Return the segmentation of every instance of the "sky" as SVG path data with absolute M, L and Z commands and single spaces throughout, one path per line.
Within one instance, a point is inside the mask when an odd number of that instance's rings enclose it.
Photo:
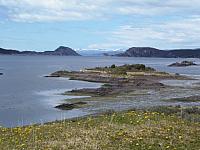
M 37 51 L 54 50 L 61 45 L 70 47 L 74 49 L 85 49 L 89 50 L 100 49 L 110 50 L 125 49 L 132 47 L 154 47 L 162 49 L 189 48 L 200 48 L 200 1 L 198 0 L 0 0 L 0 47 L 5 48 L 21 50 L 33 50 Z

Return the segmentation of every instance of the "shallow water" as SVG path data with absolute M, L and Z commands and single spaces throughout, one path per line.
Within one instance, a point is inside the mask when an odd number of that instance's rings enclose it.
M 107 100 L 103 102 L 93 102 L 93 106 L 83 109 L 76 109 L 69 111 L 63 111 L 53 108 L 57 105 L 64 102 L 64 99 L 73 98 L 72 96 L 64 96 L 59 94 L 71 89 L 89 87 L 93 88 L 98 87 L 102 84 L 91 83 L 79 81 L 72 81 L 62 78 L 44 78 L 43 76 L 58 70 L 79 70 L 84 68 L 109 65 L 114 64 L 120 65 L 125 64 L 129 64 L 142 63 L 155 68 L 160 71 L 164 71 L 190 75 L 197 77 L 200 75 L 200 71 L 199 66 L 195 66 L 183 68 L 175 68 L 167 67 L 167 65 L 177 61 L 181 61 L 186 59 L 178 59 L 148 58 L 129 58 L 107 57 L 67 57 L 45 56 L 0 56 L 0 69 L 4 74 L 0 78 L 0 125 L 9 127 L 16 126 L 25 125 L 33 123 L 40 123 L 69 118 L 77 117 L 104 110 L 111 109 L 119 110 L 137 106 L 137 107 L 142 106 L 156 105 L 163 104 L 158 98 L 180 96 L 198 93 L 198 90 L 188 90 L 184 91 L 182 87 L 179 92 L 153 92 L 147 96 L 140 96 L 124 99 L 120 98 L 115 102 Z M 180 83 L 174 81 L 173 84 L 190 85 L 189 81 Z M 196 63 L 200 64 L 200 59 L 191 59 L 196 61 Z

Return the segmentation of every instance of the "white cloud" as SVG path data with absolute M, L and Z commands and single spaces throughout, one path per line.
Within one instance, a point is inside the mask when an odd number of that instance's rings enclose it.
M 56 21 L 77 20 L 81 20 L 94 19 L 105 18 L 105 17 L 119 14 L 126 15 L 152 15 L 171 14 L 176 13 L 176 15 L 182 15 L 182 13 L 190 15 L 200 14 L 200 0 L 168 0 L 164 1 L 158 0 L 0 0 L 0 8 L 5 7 L 9 15 L 9 19 L 17 21 L 28 21 L 32 22 L 39 21 Z
M 196 47 L 200 46 L 199 42 L 200 36 L 200 27 L 199 29 L 200 21 L 200 17 L 197 16 L 182 20 L 176 21 L 166 22 L 158 24 L 151 24 L 151 26 L 137 27 L 133 25 L 125 25 L 118 28 L 113 31 L 109 31 L 103 36 L 108 37 L 106 42 L 102 43 L 98 43 L 89 45 L 89 48 L 102 48 L 106 49 L 115 48 L 126 48 L 134 46 L 149 46 L 161 48 L 179 48 Z
M 72 0 L 74 1 L 68 0 L 0 0 L 0 6 L 1 6 L 5 7 L 8 11 L 9 16 L 11 20 L 18 21 L 38 22 L 47 21 L 55 21 L 76 20 L 83 20 L 96 18 L 102 15 L 102 11 L 100 10 L 104 9 L 102 6 L 109 1 L 105 2 L 100 0 L 92 1 L 94 0 L 84 0 L 86 1 L 78 0 Z
M 123 22 L 128 20 L 128 23 L 113 30 L 114 31 L 101 31 L 103 35 L 106 39 L 104 43 L 94 43 L 89 46 L 89 48 L 112 48 L 136 46 L 175 47 L 184 47 L 199 46 L 198 44 L 200 37 L 200 1 L 198 0 L 0 0 L 0 17 L 5 18 L 9 20 L 21 22 L 42 22 L 55 21 L 88 20 L 96 20 L 108 18 L 112 21 L 119 16 L 118 20 L 124 18 Z M 135 17 L 140 18 L 142 23 L 138 22 Z M 187 19 L 179 20 L 179 19 L 185 17 Z M 149 20 L 145 20 L 148 16 Z M 173 20 L 176 18 L 180 18 L 177 20 Z M 135 26 L 131 21 L 135 22 Z M 150 20 L 151 22 L 145 22 Z
M 130 14 L 135 15 L 156 15 L 171 14 L 175 13 L 179 15 L 181 15 L 183 12 L 185 15 L 186 11 L 189 15 L 193 14 L 200 13 L 199 6 L 200 8 L 200 1 L 198 0 L 168 0 L 164 1 L 158 0 L 125 0 L 123 1 L 119 0 L 119 1 L 121 4 L 121 6 L 117 8 L 116 8 L 120 13 L 130 15 Z

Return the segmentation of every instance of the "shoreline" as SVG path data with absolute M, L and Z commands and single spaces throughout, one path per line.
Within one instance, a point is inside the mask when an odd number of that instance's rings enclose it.
M 69 119 L 61 120 L 56 120 L 52 122 L 47 122 L 43 124 L 36 124 L 19 127 L 9 128 L 0 127 L 0 149 L 81 149 L 161 149 L 195 149 L 200 147 L 200 137 L 198 133 L 200 130 L 200 106 L 190 106 L 172 105 L 174 104 L 167 106 L 159 105 L 140 108 L 132 108 L 124 110 L 111 110 L 99 112 Z M 114 97 L 122 100 L 127 93 L 131 97 L 138 94 L 144 96 L 146 90 L 147 94 L 149 90 L 162 92 L 166 92 L 171 87 L 160 83 L 160 79 L 169 79 L 184 80 L 182 79 L 194 80 L 183 76 L 177 76 L 164 73 L 158 75 L 157 72 L 142 75 L 134 74 L 127 76 L 123 75 L 99 74 L 94 73 L 73 72 L 59 72 L 59 76 L 69 77 L 74 80 L 79 79 L 86 79 L 94 82 L 97 78 L 100 84 L 100 81 L 106 81 L 102 87 L 94 89 L 75 89 L 70 92 L 66 92 L 63 94 L 70 94 L 84 95 L 86 94 L 91 95 L 91 101 L 97 99 L 106 101 L 105 97 Z M 192 96 L 177 99 L 173 99 L 173 101 L 183 102 L 190 101 L 200 102 L 200 96 Z M 70 100 L 74 103 L 67 103 L 72 104 L 85 105 L 82 97 L 76 101 Z M 146 95 L 148 101 L 150 95 Z
M 171 106 L 167 107 L 161 106 L 156 108 L 139 110 L 134 109 L 118 112 L 114 112 L 102 113 L 95 116 L 80 117 L 75 119 L 58 121 L 42 124 L 37 124 L 28 126 L 11 128 L 4 128 L 0 127 L 0 148 L 3 149 L 73 149 L 111 149 L 109 148 L 117 149 L 121 148 L 126 149 L 170 149 L 195 149 L 200 146 L 199 141 L 200 122 L 199 118 L 200 112 L 200 108 L 182 108 L 178 106 Z
M 128 95 L 136 91 L 141 90 L 158 90 L 166 88 L 171 86 L 166 85 L 161 82 L 163 80 L 196 80 L 189 77 L 180 75 L 166 73 L 157 71 L 152 68 L 144 66 L 141 64 L 137 64 L 135 65 L 114 66 L 115 68 L 108 67 L 102 68 L 103 67 L 98 67 L 90 69 L 86 69 L 78 71 L 58 71 L 51 74 L 45 77 L 53 77 L 57 78 L 60 77 L 69 78 L 69 80 L 75 80 L 91 82 L 99 83 L 104 84 L 99 88 L 90 88 L 76 89 L 63 93 L 64 95 L 77 96 L 91 96 L 87 99 L 90 100 L 101 98 L 103 101 L 103 98 L 112 97 L 114 98 L 119 96 Z M 74 108 L 80 108 L 75 104 L 81 102 L 86 102 L 87 98 L 79 99 L 74 98 L 75 103 L 64 103 L 56 107 L 64 110 L 65 106 L 67 111 L 69 106 L 72 110 L 71 106 L 74 105 Z M 142 70 L 133 67 L 139 67 L 143 66 Z M 126 69 L 131 69 L 129 70 L 123 70 Z M 113 75 L 112 70 L 114 73 Z
M 111 100 L 114 102 L 116 99 L 115 100 L 116 96 L 118 101 L 120 99 L 124 99 L 123 101 L 127 100 L 130 97 L 137 95 L 149 95 L 148 93 L 142 93 L 144 92 L 138 93 L 137 92 L 137 91 L 133 93 L 131 93 L 127 95 L 127 93 L 129 93 L 129 91 L 125 91 L 125 94 L 120 94 L 120 96 L 117 94 L 113 95 L 101 96 L 97 95 L 91 96 L 92 95 L 88 95 L 92 97 L 91 98 L 85 97 L 87 98 L 77 98 L 67 99 L 67 101 L 65 102 L 63 102 L 63 104 L 70 104 L 82 102 L 88 102 L 88 106 L 87 104 L 85 105 L 80 106 L 82 107 L 78 107 L 79 110 L 79 108 L 81 109 L 86 107 L 86 109 L 90 111 L 89 109 L 90 109 L 89 107 L 94 104 L 94 101 L 100 101 L 98 102 L 104 101 L 106 102 L 108 98 L 109 102 Z M 80 94 L 79 95 L 76 91 L 75 93 L 73 92 L 68 92 L 64 94 L 71 96 L 70 95 L 70 94 L 76 96 L 77 93 L 77 96 L 86 96 L 85 92 Z M 81 90 L 83 89 L 78 89 L 78 91 Z M 96 88 L 94 89 L 99 89 L 100 88 Z M 61 100 L 63 101 L 65 99 Z M 129 106 L 128 110 L 130 108 Z M 125 110 L 127 110 L 126 107 Z M 121 110 L 120 108 L 119 112 Z M 181 76 L 176 76 L 179 77 Z M 87 89 L 86 91 L 88 92 Z M 62 104 L 62 102 L 61 103 L 59 104 Z M 136 107 L 138 106 L 133 106 Z M 114 108 L 109 108 L 112 109 Z M 98 109 L 97 112 L 99 111 Z M 147 76 L 149 76 L 148 74 Z M 188 77 L 187 79 L 189 79 Z M 100 81 L 99 83 L 101 83 Z M 91 88 L 93 89 L 95 88 Z M 140 90 L 139 88 L 138 90 Z M 149 90 L 148 88 L 147 90 Z M 91 94 L 90 92 L 89 94 Z M 149 96 L 145 96 L 147 97 Z M 53 105 L 52 107 L 54 107 Z M 50 122 L 52 122 L 51 120 Z M 163 77 L 162 78 L 163 80 Z

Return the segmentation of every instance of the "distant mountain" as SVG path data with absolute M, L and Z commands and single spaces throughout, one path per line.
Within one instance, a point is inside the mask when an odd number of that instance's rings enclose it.
M 116 51 L 112 50 L 114 51 L 108 50 L 77 50 L 77 52 L 83 56 L 110 56 L 115 55 L 121 53 L 125 52 L 122 50 L 114 50 Z
M 79 54 L 74 50 L 68 47 L 61 46 L 54 51 L 46 51 L 41 53 L 44 55 L 51 55 L 66 56 L 80 56 L 80 54 Z
M 121 50 L 112 51 L 104 50 L 80 50 L 76 51 L 68 47 L 61 46 L 56 49 L 57 50 L 51 51 L 38 52 L 34 51 L 21 51 L 9 49 L 6 49 L 0 48 L 0 55 L 38 55 L 57 56 L 103 56 L 110 56 L 129 57 L 152 57 L 171 58 L 200 58 L 200 48 L 198 49 L 184 49 L 166 50 L 162 50 L 150 47 L 132 47 L 125 51 Z
M 9 55 L 13 55 L 21 53 L 20 52 L 16 50 L 12 50 L 0 48 L 0 54 Z
M 120 50 L 116 50 L 118 51 L 108 51 L 103 53 L 104 56 L 115 56 L 115 55 L 120 53 L 124 53 L 126 51 Z
M 184 49 L 168 50 L 162 50 L 150 47 L 133 47 L 131 48 L 130 48 L 126 51 L 123 53 L 116 54 L 115 56 L 126 57 L 153 57 L 170 58 L 200 58 L 200 49 Z
M 68 47 L 61 46 L 59 47 L 54 51 L 46 51 L 42 52 L 30 51 L 25 51 L 11 50 L 0 48 L 0 55 L 46 55 L 61 56 L 80 56 L 80 54 L 79 54 L 75 51 L 72 49 Z

